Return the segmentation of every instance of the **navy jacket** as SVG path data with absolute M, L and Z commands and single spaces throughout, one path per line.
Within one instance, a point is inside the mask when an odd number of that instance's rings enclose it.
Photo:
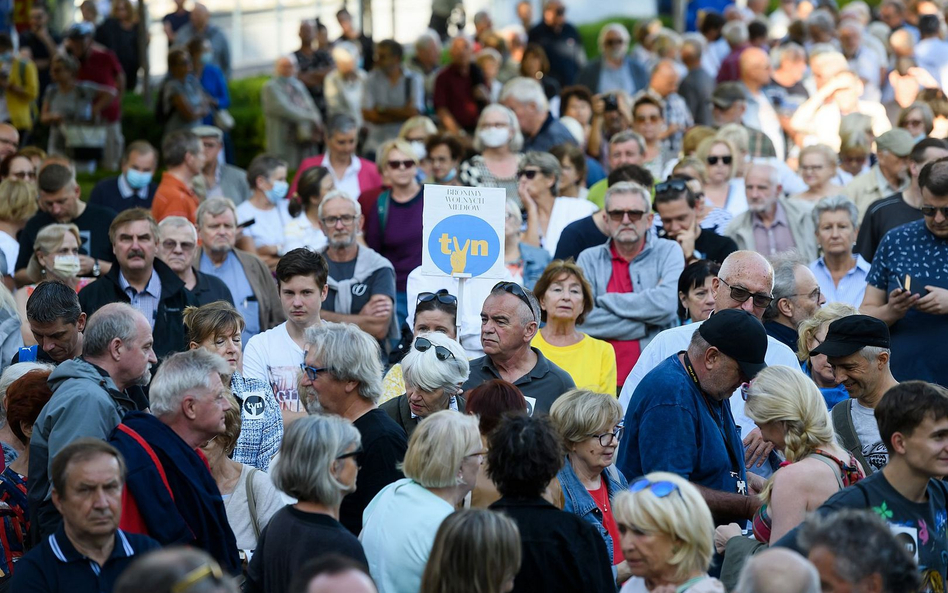
M 118 213 L 124 210 L 138 207 L 150 210 L 157 189 L 158 183 L 152 182 L 142 192 L 146 198 L 132 196 L 128 198 L 123 197 L 118 186 L 118 177 L 111 177 L 98 182 L 94 187 L 90 195 L 88 203 L 108 208 Z

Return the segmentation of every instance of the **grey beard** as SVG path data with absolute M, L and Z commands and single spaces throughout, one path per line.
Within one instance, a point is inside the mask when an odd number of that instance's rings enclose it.
M 313 388 L 300 386 L 298 392 L 302 403 L 308 414 L 313 415 L 325 414 L 326 412 L 325 408 L 320 404 L 317 393 Z

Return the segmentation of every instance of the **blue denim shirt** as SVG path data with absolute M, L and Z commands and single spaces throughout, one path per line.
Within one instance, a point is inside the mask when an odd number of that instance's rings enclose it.
M 523 286 L 528 289 L 532 290 L 535 284 L 539 279 L 550 262 L 551 258 L 548 252 L 544 249 L 520 242 L 519 246 L 520 248 L 521 257 L 523 261 Z
M 611 565 L 614 557 L 614 543 L 603 523 L 603 516 L 589 492 L 576 475 L 567 456 L 563 467 L 557 475 L 564 495 L 564 511 L 573 513 L 590 523 L 596 528 L 604 540 L 609 554 L 609 561 Z M 605 480 L 610 502 L 618 492 L 628 489 L 628 481 L 615 466 L 611 466 L 602 472 L 602 476 Z

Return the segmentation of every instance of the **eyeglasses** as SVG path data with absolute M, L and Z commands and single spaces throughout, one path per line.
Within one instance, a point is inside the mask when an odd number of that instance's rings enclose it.
M 319 373 L 326 372 L 330 369 L 326 368 L 321 368 L 313 367 L 301 362 L 300 367 L 305 374 L 311 382 L 315 382 L 317 379 Z
M 643 478 L 630 485 L 629 492 L 636 493 L 649 489 L 657 498 L 663 498 L 674 492 L 679 490 L 678 486 L 674 483 L 669 481 L 659 481 L 653 482 L 645 478 Z
M 449 294 L 447 290 L 441 289 L 435 293 L 429 292 L 423 292 L 418 294 L 416 305 L 422 303 L 429 302 L 436 299 L 442 304 L 451 305 L 457 305 L 457 298 L 453 295 Z
M 904 125 L 906 126 L 910 126 L 914 127 L 918 126 L 922 126 L 926 123 L 922 120 L 910 119 L 908 119 L 904 121 Z
M 536 315 L 532 303 L 522 287 L 518 283 L 503 281 L 498 283 L 493 287 L 492 292 L 499 289 L 514 295 L 516 296 L 527 305 L 530 310 L 534 320 L 537 321 Z
M 613 39 L 609 39 L 605 40 L 604 45 L 611 47 L 615 46 L 619 46 L 623 44 L 623 40 L 619 38 L 611 38 Z
M 360 447 L 355 450 L 351 452 L 340 455 L 335 458 L 337 460 L 343 460 L 348 458 L 357 457 L 363 453 L 363 449 Z
M 194 242 L 190 242 L 184 241 L 180 242 L 172 239 L 167 239 L 162 241 L 162 245 L 163 249 L 170 252 L 173 251 L 180 246 L 182 251 L 190 251 L 194 249 L 196 244 Z
M 488 451 L 485 449 L 486 450 L 481 450 L 465 456 L 465 458 L 474 457 L 478 457 L 480 458 L 479 462 L 483 462 L 483 458 L 487 455 Z
M 590 435 L 590 438 L 597 438 L 600 446 L 604 447 L 611 446 L 614 438 L 616 443 L 618 443 L 624 433 L 624 426 L 619 425 L 611 432 L 607 432 L 607 433 Z
M 358 216 L 352 215 L 342 215 L 340 216 L 331 216 L 322 218 L 321 220 L 326 226 L 331 227 L 335 227 L 337 223 L 341 221 L 343 225 L 348 226 L 352 224 Z
M 36 179 L 36 175 L 35 171 L 21 171 L 19 172 L 11 173 L 10 176 L 20 180 L 24 180 L 29 179 L 34 180 Z
M 825 168 L 824 165 L 816 165 L 812 166 L 801 166 L 800 168 L 801 172 L 816 172 L 821 171 Z
M 747 401 L 749 394 L 749 390 L 752 384 L 748 382 L 743 382 L 740 387 L 741 394 L 743 401 Z
M 761 293 L 752 293 L 745 288 L 737 286 L 732 286 L 719 277 L 717 278 L 730 289 L 730 298 L 739 303 L 743 303 L 753 296 L 753 305 L 758 308 L 764 308 L 768 307 L 775 297 Z
M 680 192 L 687 189 L 687 184 L 685 180 L 679 179 L 670 179 L 663 182 L 656 184 L 654 189 L 656 194 L 665 192 L 671 190 L 671 191 Z
M 223 572 L 219 565 L 215 562 L 211 561 L 202 565 L 188 573 L 174 584 L 169 591 L 172 593 L 182 593 L 203 580 L 210 577 L 218 583 L 223 583 L 224 577 Z
M 393 170 L 404 169 L 410 169 L 416 166 L 415 160 L 391 160 L 387 162 L 388 168 Z
M 484 129 L 503 129 L 509 127 L 509 123 L 491 123 L 485 122 L 480 124 L 479 128 Z
M 529 180 L 533 180 L 540 171 L 535 169 L 528 170 L 518 171 L 518 178 L 522 178 L 524 177 Z
M 649 116 L 635 116 L 635 121 L 638 123 L 657 123 L 663 121 L 663 118 L 659 115 L 653 115 Z
M 420 337 L 415 340 L 413 347 L 416 350 L 423 353 L 434 347 L 437 359 L 443 362 L 449 359 L 455 359 L 454 355 L 448 348 L 438 345 L 434 345 L 428 338 Z
M 708 164 L 712 165 L 716 165 L 719 160 L 725 165 L 730 165 L 732 162 L 732 155 L 720 156 L 722 157 L 714 156 L 708 156 L 706 160 L 707 160 Z
M 810 300 L 819 301 L 821 293 L 820 287 L 816 287 L 812 292 L 806 294 L 798 293 L 790 295 L 788 296 L 793 297 L 797 297 L 804 296 L 810 299 Z
M 647 212 L 638 210 L 611 210 L 606 212 L 613 222 L 623 222 L 627 215 L 631 223 L 639 222 Z
M 938 207 L 928 205 L 924 205 L 919 209 L 925 218 L 931 218 L 935 216 L 938 211 L 940 211 L 944 217 L 948 218 L 948 206 Z

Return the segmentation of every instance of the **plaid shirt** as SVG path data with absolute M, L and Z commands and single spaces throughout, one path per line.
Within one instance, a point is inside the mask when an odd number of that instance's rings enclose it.
M 752 158 L 776 158 L 776 152 L 773 143 L 768 136 L 761 131 L 750 127 L 744 126 L 748 132 L 749 140 L 749 156 Z

